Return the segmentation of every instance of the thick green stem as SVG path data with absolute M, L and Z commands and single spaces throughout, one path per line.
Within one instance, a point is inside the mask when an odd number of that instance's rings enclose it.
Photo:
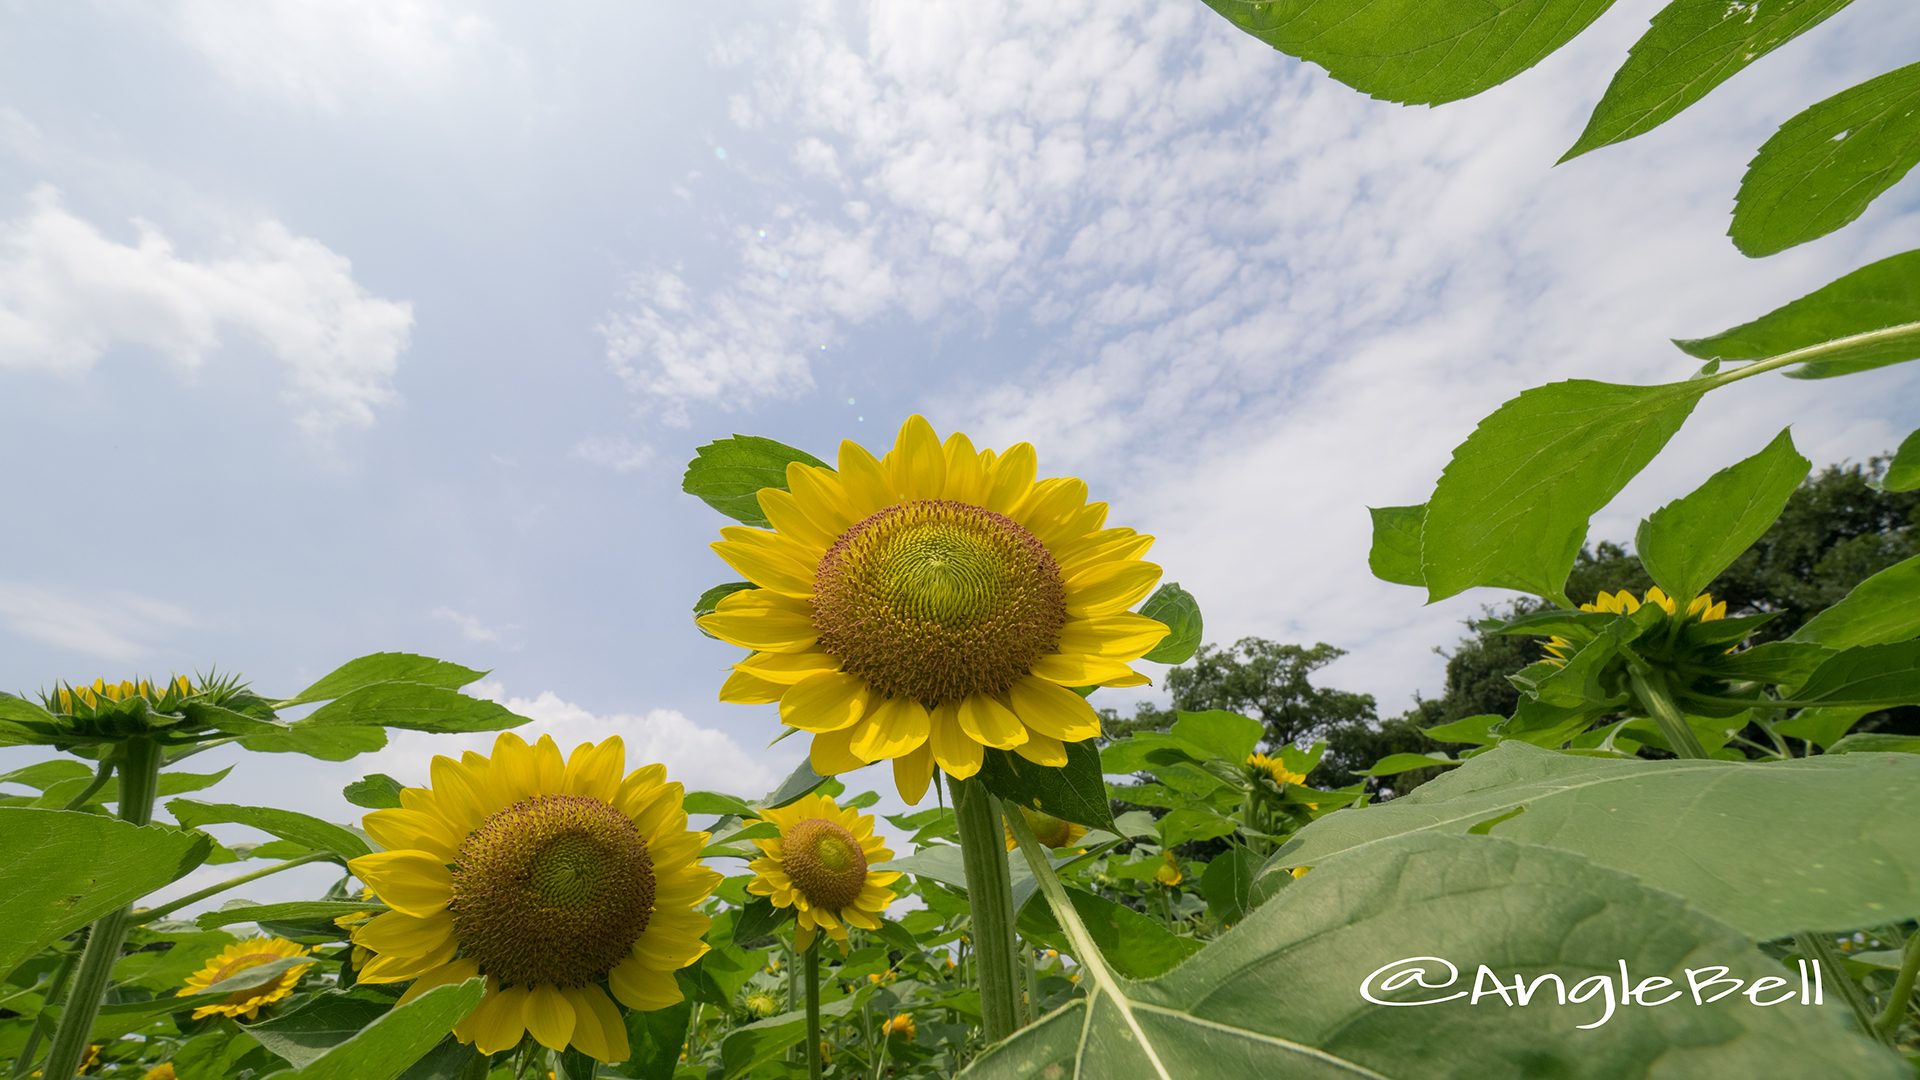
M 69 951 L 64 955 L 51 976 L 39 1010 L 16 1059 L 12 1074 L 16 1080 L 29 1076 L 40 1044 L 46 1033 L 48 1015 L 45 1007 L 60 999 L 72 975 L 79 956 L 78 951 Z
M 1879 1031 L 1864 989 L 1849 973 L 1840 954 L 1828 936 L 1814 933 L 1800 933 L 1793 937 L 1799 951 L 1832 976 L 1832 981 L 1842 999 L 1853 1014 L 1856 1022 L 1865 1033 L 1891 1046 L 1891 1037 Z
M 142 912 L 131 921 L 131 925 L 143 925 L 160 920 L 178 910 L 238 886 L 276 874 L 295 867 L 334 858 L 331 853 L 311 853 L 228 879 L 184 896 L 161 906 Z
M 68 995 L 43 1074 L 50 1080 L 68 1080 L 77 1075 L 94 1021 L 110 982 L 112 970 L 119 957 L 128 925 L 130 907 L 124 907 L 97 920 L 89 932 L 72 990 Z M 119 817 L 135 825 L 150 824 L 158 783 L 161 749 L 152 739 L 136 738 L 123 743 L 119 768 Z
M 72 798 L 62 809 L 77 810 L 87 805 L 112 776 L 115 768 L 113 756 L 109 754 L 102 758 L 90 783 Z
M 1905 1017 L 1912 998 L 1917 975 L 1920 975 L 1920 929 L 1916 931 L 1907 938 L 1902 964 L 1889 997 L 1875 1022 L 1875 1027 L 1882 1037 L 1890 1039 L 1896 1034 Z
M 1664 678 L 1659 672 L 1650 670 L 1644 672 L 1630 668 L 1629 675 L 1635 695 L 1653 717 L 1677 757 L 1705 759 L 1708 755 L 1692 728 L 1671 697 Z
M 987 1042 L 998 1042 L 1019 1028 L 1019 994 L 1015 957 L 1015 916 L 1002 820 L 992 796 L 977 778 L 951 781 L 967 888 L 976 956 L 983 1029 Z
M 821 1033 L 818 943 L 817 939 L 804 953 L 804 972 L 803 979 L 805 995 L 808 1049 L 806 1054 L 810 1080 L 820 1080 L 823 1070 L 821 1051 Z

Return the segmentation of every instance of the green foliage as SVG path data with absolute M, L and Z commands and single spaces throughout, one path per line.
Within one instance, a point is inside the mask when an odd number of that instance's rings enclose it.
M 1191 658 L 1201 642 L 1203 634 L 1203 619 L 1196 599 L 1176 583 L 1169 582 L 1160 586 L 1139 608 L 1140 614 L 1160 621 L 1169 627 L 1169 634 L 1143 658 L 1149 661 L 1167 664 L 1180 664 Z
M 748 525 L 765 528 L 768 524 L 757 503 L 757 492 L 764 488 L 787 490 L 787 466 L 794 462 L 823 467 L 825 463 L 806 452 L 760 436 L 737 435 L 699 447 L 684 476 L 681 488 L 727 516 Z
M 1100 753 L 1089 743 L 1067 744 L 1067 763 L 1059 768 L 1039 766 L 1010 751 L 987 750 L 978 776 L 986 788 L 1001 799 L 1092 828 L 1113 829 L 1114 823 L 1101 774 Z
M 478 1004 L 486 988 L 483 980 L 475 978 L 464 983 L 433 988 L 405 1006 L 396 1007 L 349 1038 L 297 1068 L 272 1074 L 273 1080 L 393 1080 L 434 1047 L 450 1030 Z
M 1906 492 L 1920 489 L 1920 428 L 1902 441 L 1887 468 L 1883 481 L 1884 490 L 1894 492 Z
M 1704 360 L 1755 361 L 1771 358 L 1791 358 L 1803 362 L 1788 374 L 1795 378 L 1817 379 L 1856 373 L 1920 357 L 1920 250 L 1892 256 L 1856 270 L 1752 321 L 1708 337 L 1674 341 L 1683 352 Z
M 1369 568 L 1376 577 L 1389 582 L 1417 587 L 1425 584 L 1421 563 L 1421 539 L 1426 509 L 1425 504 L 1411 506 L 1369 508 L 1373 529 L 1373 538 L 1369 558 Z
M 1736 246 L 1748 256 L 1767 256 L 1835 231 L 1859 217 L 1873 200 L 1895 184 L 1920 160 L 1920 63 L 1886 73 L 1815 104 L 1791 119 L 1764 143 L 1748 168 L 1736 198 L 1730 234 Z
M 383 683 L 410 683 L 452 690 L 467 685 L 483 677 L 485 672 L 429 657 L 405 653 L 374 653 L 348 662 L 293 697 L 276 704 L 282 708 L 345 697 L 357 691 Z
M 249 826 L 304 846 L 314 851 L 330 853 L 342 862 L 369 853 L 371 849 L 366 839 L 355 831 L 296 812 L 274 808 L 202 803 L 177 798 L 168 804 L 168 810 L 182 826 L 197 828 L 213 823 L 235 823 Z
M 1789 432 L 1783 431 L 1767 447 L 1754 456 L 1718 472 L 1693 493 L 1654 512 L 1643 523 L 1635 540 L 1639 558 L 1655 582 L 1682 604 L 1699 595 L 1773 524 L 1809 472 L 1810 463 L 1794 449 Z

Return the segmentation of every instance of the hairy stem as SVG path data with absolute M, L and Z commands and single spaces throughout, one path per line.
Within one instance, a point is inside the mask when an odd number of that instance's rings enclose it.
M 1015 922 L 1002 819 L 991 794 L 977 778 L 952 781 L 956 815 L 975 944 L 983 1029 L 987 1042 L 996 1042 L 1017 1031 L 1019 994 L 1015 962 Z
M 1906 941 L 1902 963 L 1889 997 L 1875 1022 L 1875 1027 L 1883 1038 L 1891 1039 L 1895 1035 L 1904 1019 L 1912 998 L 1916 977 L 1920 975 L 1920 930 L 1916 930 Z
M 1749 363 L 1711 377 L 1711 384 L 1716 387 L 1793 364 L 1817 361 L 1832 354 L 1866 346 L 1876 346 L 1911 338 L 1920 338 L 1920 322 L 1909 322 L 1837 338 Z
M 1653 717 L 1675 753 L 1677 757 L 1705 759 L 1708 755 L 1692 728 L 1671 697 L 1663 675 L 1656 671 L 1649 670 L 1644 672 L 1630 667 L 1629 676 L 1635 695 Z
M 1848 972 L 1840 955 L 1829 936 L 1815 933 L 1798 933 L 1793 938 L 1799 951 L 1833 976 L 1833 983 L 1861 1029 L 1866 1033 L 1891 1046 L 1891 1037 L 1879 1030 L 1864 989 Z
M 21 1050 L 16 1058 L 12 1076 L 16 1080 L 29 1076 L 41 1041 L 45 1037 L 48 1024 L 48 1016 L 45 1006 L 61 998 L 72 975 L 79 956 L 78 951 L 69 951 L 64 955 L 52 974 L 42 1001 L 42 1008 L 36 1013 Z
M 100 918 L 90 928 L 73 987 L 68 995 L 43 1073 L 49 1080 L 68 1080 L 77 1075 L 93 1024 L 106 992 L 127 931 L 130 905 Z M 149 824 L 157 790 L 162 748 L 150 739 L 136 737 L 123 743 L 119 770 L 119 816 L 134 825 Z
M 77 810 L 88 804 L 113 775 L 115 767 L 113 754 L 104 755 L 97 767 L 96 772 L 90 783 L 72 798 L 62 809 L 68 810 Z
M 295 867 L 334 858 L 331 853 L 311 853 L 228 879 L 184 896 L 161 906 L 140 913 L 138 917 L 131 920 L 131 925 L 143 925 L 159 920 L 176 911 L 235 887 L 276 874 Z
M 821 1056 L 821 1034 L 818 941 L 817 937 L 804 954 L 804 982 L 808 1047 L 806 1055 L 810 1080 L 820 1080 L 823 1072 L 823 1064 Z

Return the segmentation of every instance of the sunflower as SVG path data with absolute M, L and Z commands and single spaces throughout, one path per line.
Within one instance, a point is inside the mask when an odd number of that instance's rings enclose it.
M 177 996 L 189 996 L 203 992 L 213 985 L 250 969 L 285 959 L 307 955 L 309 948 L 283 939 L 261 937 L 234 943 L 212 958 L 197 972 L 188 978 Z M 287 968 L 263 984 L 242 989 L 229 994 L 223 1002 L 196 1007 L 192 1015 L 193 1020 L 215 1015 L 237 1018 L 254 1019 L 262 1007 L 286 999 L 310 964 L 298 964 Z
M 147 1070 L 142 1076 L 142 1080 L 177 1080 L 177 1074 L 172 1062 L 164 1062 Z
M 796 908 L 795 948 L 802 953 L 812 946 L 820 929 L 844 947 L 848 941 L 847 925 L 878 931 L 878 916 L 895 898 L 889 886 L 902 875 L 898 872 L 874 872 L 870 866 L 893 856 L 873 830 L 874 819 L 851 808 L 841 808 L 825 795 L 811 794 L 783 808 L 764 811 L 760 819 L 777 825 L 780 837 L 754 841 L 765 856 L 749 863 L 756 876 L 745 886 L 748 893 L 769 898 L 776 908 Z
M 1629 591 L 1623 589 L 1611 594 L 1601 591 L 1593 603 L 1582 603 L 1579 609 L 1584 612 L 1608 613 L 1622 615 L 1632 615 L 1644 605 L 1653 605 L 1662 609 L 1670 617 L 1680 616 L 1678 603 L 1657 586 L 1653 586 L 1644 595 L 1644 600 L 1635 598 Z M 1704 593 L 1690 601 L 1684 617 L 1703 623 L 1725 619 L 1727 605 L 1724 600 L 1716 603 L 1710 595 Z M 1550 637 L 1543 647 L 1549 662 L 1561 667 L 1577 647 L 1576 643 L 1565 637 L 1556 635 Z
M 898 1036 L 906 1041 L 913 1041 L 916 1034 L 916 1027 L 913 1017 L 907 1013 L 901 1013 L 884 1021 L 882 1027 L 883 1037 L 892 1036 Z
M 716 638 L 753 650 L 721 687 L 721 700 L 749 704 L 778 702 L 783 724 L 812 734 L 810 762 L 824 776 L 891 758 L 900 795 L 910 804 L 924 796 L 936 764 L 958 780 L 979 772 L 986 747 L 1010 750 L 1043 767 L 1066 764 L 1065 745 L 1099 735 L 1099 716 L 1074 687 L 1143 685 L 1147 679 L 1130 668 L 1169 632 L 1165 624 L 1129 611 L 1155 588 L 1161 569 L 1140 559 L 1153 540 L 1128 528 L 1105 528 L 1106 503 L 1089 503 L 1084 481 L 1062 477 L 1036 480 L 1035 450 L 1023 442 L 1001 453 L 977 451 L 963 433 L 940 441 L 926 420 L 914 415 L 903 426 L 892 449 L 881 459 L 851 441 L 841 443 L 837 470 L 795 462 L 787 467 L 786 488 L 762 488 L 757 501 L 771 528 L 727 527 L 713 549 L 756 587 L 728 594 L 699 624 Z
M 400 808 L 373 811 L 364 818 L 365 830 L 388 850 L 351 860 L 348 867 L 392 910 L 356 927 L 351 939 L 376 954 L 357 976 L 365 984 L 414 980 L 402 1004 L 437 986 L 484 975 L 487 994 L 454 1032 L 487 1055 L 513 1048 L 527 1033 L 555 1052 L 571 1046 L 604 1063 L 630 1055 L 625 1025 L 609 994 L 636 1011 L 661 1009 L 683 998 L 672 973 L 704 955 L 710 917 L 699 909 L 721 879 L 697 859 L 709 834 L 688 831 L 680 784 L 666 782 L 664 766 L 655 764 L 625 774 L 623 744 L 618 737 L 580 745 L 565 760 L 549 736 L 532 745 L 505 731 L 488 757 L 470 751 L 460 760 L 433 758 L 430 788 L 403 789 Z
M 1073 846 L 1090 831 L 1085 826 L 1022 806 L 1017 806 L 1039 843 L 1049 848 L 1058 850 Z M 1009 825 L 1004 825 L 1007 850 L 1011 851 L 1017 849 L 1017 841 Z
M 53 700 L 60 712 L 71 714 L 80 706 L 90 710 L 100 708 L 103 702 L 116 703 L 140 699 L 156 706 L 168 705 L 194 693 L 190 681 L 186 676 L 176 676 L 171 682 L 163 684 L 157 691 L 149 680 L 124 680 L 118 683 L 109 683 L 102 679 L 96 679 L 91 686 L 67 686 L 56 689 Z
M 1171 850 L 1164 850 L 1163 855 L 1163 865 L 1155 869 L 1155 879 L 1162 884 L 1171 887 L 1179 885 L 1184 879 L 1184 873 L 1180 862 Z
M 1288 768 L 1282 759 L 1259 753 L 1253 753 L 1248 756 L 1246 763 L 1256 776 L 1265 776 L 1277 786 L 1283 788 L 1289 784 L 1303 784 L 1308 779 L 1304 773 L 1295 772 Z

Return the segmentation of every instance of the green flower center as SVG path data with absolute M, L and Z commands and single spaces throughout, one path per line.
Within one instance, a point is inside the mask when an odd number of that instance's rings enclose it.
M 850 527 L 823 556 L 816 573 L 812 615 L 821 648 L 886 696 L 907 696 L 930 706 L 980 693 L 1003 694 L 1041 657 L 1053 651 L 1066 618 L 1064 584 L 1057 563 L 1041 541 L 1009 517 L 980 507 L 948 500 L 919 500 L 883 509 Z
M 453 899 L 449 906 L 459 947 L 480 969 L 506 985 L 573 987 L 596 983 L 625 958 L 649 921 L 654 906 L 656 879 L 646 843 L 631 820 L 600 799 L 569 795 L 540 795 L 518 802 L 490 816 L 465 840 L 453 871 Z
M 783 865 L 790 878 L 812 905 L 834 911 L 853 906 L 865 885 L 868 865 L 859 841 L 839 823 L 820 818 L 804 819 L 787 828 L 782 837 Z

